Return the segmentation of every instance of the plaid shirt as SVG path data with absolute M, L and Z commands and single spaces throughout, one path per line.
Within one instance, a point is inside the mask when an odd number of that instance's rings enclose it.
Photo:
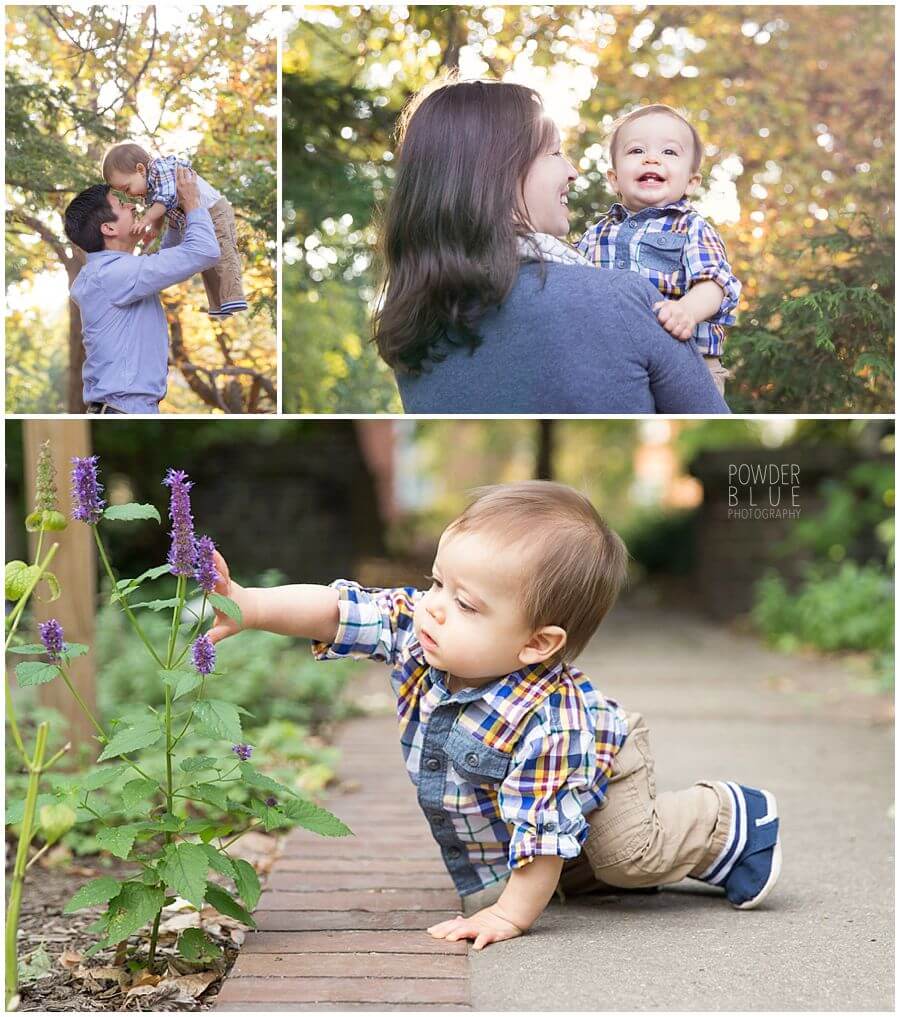
M 647 208 L 632 214 L 620 203 L 614 203 L 603 217 L 586 231 L 577 249 L 597 267 L 633 271 L 649 279 L 666 299 L 679 299 L 696 283 L 708 279 L 717 283 L 725 292 L 719 311 L 709 320 L 698 323 L 693 335 L 700 353 L 720 357 L 725 337 L 725 326 L 735 324 L 734 312 L 739 301 L 741 285 L 732 272 L 723 242 L 714 228 L 683 199 L 662 208 Z
M 579 670 L 566 664 L 529 666 L 482 687 L 450 693 L 445 673 L 429 666 L 413 629 L 413 609 L 423 593 L 410 588 L 364 589 L 354 582 L 339 580 L 332 584 L 339 592 L 339 627 L 333 642 L 313 644 L 315 658 L 367 657 L 390 664 L 404 759 L 430 827 L 459 893 L 465 896 L 489 886 L 540 855 L 576 857 L 588 830 L 585 817 L 603 802 L 615 755 L 628 734 L 624 714 L 616 703 L 601 696 Z
M 164 205 L 166 209 L 165 218 L 172 227 L 182 231 L 186 226 L 186 215 L 178 204 L 176 180 L 176 171 L 179 166 L 190 168 L 190 161 L 174 156 L 151 159 L 147 172 L 147 192 L 146 197 L 148 205 L 158 202 Z

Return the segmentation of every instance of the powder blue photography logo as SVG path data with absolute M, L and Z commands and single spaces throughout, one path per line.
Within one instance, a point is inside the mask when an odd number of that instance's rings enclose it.
M 733 463 L 728 466 L 728 518 L 738 520 L 761 519 L 795 519 L 800 517 L 800 468 L 798 464 L 783 464 Z

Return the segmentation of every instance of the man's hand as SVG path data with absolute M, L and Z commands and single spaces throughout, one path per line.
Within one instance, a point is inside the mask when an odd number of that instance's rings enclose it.
M 660 323 L 666 330 L 676 338 L 683 341 L 691 338 L 699 321 L 694 314 L 679 301 L 667 300 L 653 305 L 653 310 L 657 312 L 657 316 Z
M 214 624 L 207 634 L 211 641 L 215 643 L 246 628 L 253 627 L 254 603 L 251 591 L 245 589 L 231 579 L 228 566 L 219 551 L 214 551 L 214 565 L 220 577 L 214 588 L 215 592 L 234 600 L 242 610 L 243 626 L 223 612 L 216 610 Z
M 194 210 L 200 207 L 200 199 L 195 172 L 190 168 L 179 166 L 176 171 L 176 190 L 180 205 L 186 213 Z
M 428 933 L 434 938 L 455 941 L 462 939 L 474 939 L 473 948 L 479 950 L 492 943 L 510 939 L 523 935 L 526 930 L 519 927 L 499 913 L 496 904 L 478 911 L 468 919 L 458 915 L 453 919 L 439 923 L 427 929 Z

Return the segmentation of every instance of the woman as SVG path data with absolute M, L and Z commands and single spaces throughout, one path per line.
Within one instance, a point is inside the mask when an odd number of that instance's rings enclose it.
M 660 299 L 656 287 L 633 273 L 595 270 L 561 239 L 568 234 L 567 191 L 577 172 L 561 153 L 558 129 L 544 113 L 539 94 L 522 85 L 476 81 L 445 84 L 414 99 L 401 118 L 397 179 L 382 223 L 381 250 L 386 277 L 373 331 L 380 354 L 394 370 L 405 410 L 411 413 L 729 413 L 693 343 L 676 341 L 658 324 L 651 305 Z

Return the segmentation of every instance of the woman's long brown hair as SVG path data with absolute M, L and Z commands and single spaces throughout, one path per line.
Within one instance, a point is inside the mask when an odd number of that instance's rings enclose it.
M 508 294 L 518 273 L 517 236 L 530 228 L 520 209 L 522 184 L 530 166 L 553 142 L 555 127 L 545 115 L 539 95 L 528 87 L 511 83 L 474 81 L 449 83 L 415 96 L 404 110 L 398 126 L 399 151 L 395 184 L 383 217 L 379 243 L 384 279 L 374 321 L 374 340 L 383 359 L 395 370 L 419 372 L 427 360 L 443 360 L 442 344 L 477 347 L 481 340 L 477 332 L 478 319 L 490 307 L 500 305 Z

